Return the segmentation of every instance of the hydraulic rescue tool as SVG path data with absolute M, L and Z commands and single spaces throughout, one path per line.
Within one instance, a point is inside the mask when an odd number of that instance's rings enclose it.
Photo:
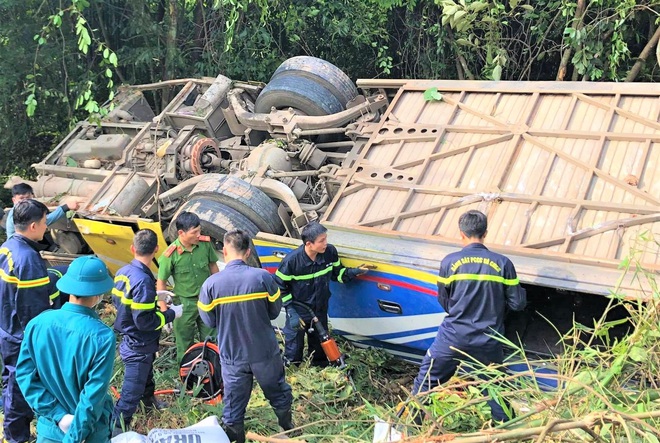
M 312 317 L 310 324 L 309 332 L 315 331 L 318 336 L 322 348 L 327 358 L 331 365 L 335 366 L 344 371 L 347 380 L 351 385 L 355 391 L 357 390 L 351 375 L 351 370 L 345 362 L 345 356 L 340 350 L 335 340 L 330 335 L 312 309 L 303 303 L 294 301 L 293 304 L 302 309 Z

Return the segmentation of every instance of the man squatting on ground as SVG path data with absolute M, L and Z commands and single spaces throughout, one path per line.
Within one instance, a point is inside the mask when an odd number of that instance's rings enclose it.
M 335 247 L 327 242 L 327 228 L 316 222 L 312 222 L 303 228 L 301 235 L 303 245 L 292 251 L 282 260 L 275 274 L 275 280 L 280 288 L 287 318 L 284 329 L 285 341 L 285 357 L 288 362 L 296 364 L 302 362 L 303 356 L 305 334 L 307 334 L 308 352 L 312 359 L 312 364 L 323 367 L 328 363 L 316 332 L 309 332 L 312 316 L 309 311 L 311 309 L 324 327 L 328 331 L 328 307 L 330 294 L 330 280 L 345 283 L 367 272 L 367 268 L 347 268 L 342 265 Z
M 70 294 L 69 302 L 58 310 L 49 310 L 30 321 L 26 328 L 16 371 L 16 379 L 29 405 L 38 415 L 37 428 L 38 442 L 93 443 L 107 443 L 110 438 L 111 428 L 112 400 L 108 393 L 109 384 L 112 376 L 115 352 L 115 336 L 112 330 L 101 321 L 94 308 L 112 287 L 113 282 L 104 263 L 96 257 L 84 256 L 76 259 L 71 263 L 67 272 L 57 283 L 58 290 Z M 29 421 L 23 430 L 29 433 Z
M 459 217 L 459 229 L 464 249 L 448 255 L 441 262 L 438 279 L 438 301 L 447 314 L 440 326 L 436 338 L 424 357 L 411 393 L 425 392 L 438 385 L 447 382 L 455 373 L 459 363 L 463 362 L 462 368 L 469 372 L 474 370 L 475 360 L 484 365 L 494 364 L 501 365 L 503 361 L 503 346 L 494 336 L 502 336 L 504 332 L 504 320 L 506 307 L 517 312 L 526 307 L 526 292 L 520 285 L 514 266 L 506 256 L 489 251 L 483 244 L 487 231 L 487 215 L 472 209 Z M 498 402 L 493 399 L 488 401 L 493 421 L 502 422 L 510 418 Z M 509 411 L 508 402 L 503 402 Z
M 175 221 L 178 237 L 166 250 L 160 257 L 157 284 L 157 290 L 167 290 L 167 279 L 172 275 L 174 282 L 175 301 L 183 305 L 183 314 L 173 322 L 173 327 L 177 352 L 177 361 L 180 362 L 188 348 L 195 343 L 195 335 L 199 330 L 200 341 L 204 341 L 207 336 L 213 337 L 216 333 L 204 325 L 199 316 L 197 305 L 198 297 L 201 286 L 209 276 L 218 272 L 217 255 L 209 237 L 201 235 L 201 221 L 197 215 L 189 212 L 181 212 Z
M 27 403 L 16 381 L 16 366 L 24 331 L 29 321 L 42 312 L 50 308 L 49 291 L 49 279 L 45 264 L 40 255 L 38 242 L 42 240 L 47 228 L 46 218 L 48 210 L 44 204 L 35 200 L 27 199 L 17 203 L 13 209 L 13 223 L 17 231 L 0 248 L 0 351 L 3 362 L 2 378 L 3 382 L 4 427 L 4 439 L 10 443 L 18 443 L 27 442 L 30 438 L 30 423 L 34 416 L 33 411 Z
M 113 418 L 115 422 L 113 436 L 129 429 L 132 417 L 141 400 L 146 407 L 159 409 L 164 406 L 154 396 L 155 386 L 153 378 L 153 363 L 158 350 L 161 331 L 164 325 L 181 316 L 183 309 L 181 305 L 168 308 L 164 302 L 157 302 L 156 280 L 149 268 L 158 250 L 158 238 L 154 231 L 144 228 L 135 234 L 131 247 L 134 258 L 129 264 L 121 268 L 116 274 L 112 291 L 114 304 L 117 309 L 117 316 L 113 327 L 122 337 L 119 347 L 119 353 L 125 365 L 125 375 L 120 397 L 114 409 Z
M 245 442 L 244 416 L 253 386 L 253 377 L 256 379 L 275 412 L 280 426 L 285 430 L 293 429 L 291 406 L 292 402 L 291 387 L 286 383 L 284 367 L 271 321 L 279 315 L 282 305 L 279 288 L 269 273 L 265 270 L 248 266 L 246 262 L 250 254 L 250 238 L 244 231 L 236 230 L 225 233 L 223 250 L 226 266 L 223 271 L 210 277 L 203 285 L 200 294 L 198 305 L 201 318 L 209 328 L 217 328 L 224 389 L 223 426 L 231 441 Z

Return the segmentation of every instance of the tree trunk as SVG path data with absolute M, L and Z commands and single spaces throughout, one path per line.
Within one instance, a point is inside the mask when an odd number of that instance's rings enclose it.
M 660 27 L 658 27 L 653 35 L 641 52 L 636 62 L 629 72 L 625 80 L 626 82 L 630 82 L 634 81 L 641 70 L 647 59 L 652 52 L 653 48 L 656 47 L 656 54 L 658 57 L 658 62 L 660 65 L 660 50 L 658 44 L 660 40 Z
M 562 55 L 561 62 L 557 73 L 556 80 L 563 81 L 566 75 L 568 64 L 571 59 L 572 51 L 571 47 L 567 47 Z M 571 24 L 573 28 L 577 30 L 582 28 L 582 21 L 586 6 L 586 0 L 578 0 L 575 15 L 573 20 Z
M 167 27 L 166 44 L 166 58 L 164 66 L 163 80 L 168 80 L 173 78 L 176 76 L 175 69 L 175 63 L 177 52 L 177 38 L 178 16 L 178 7 L 177 0 L 169 0 L 168 5 L 168 14 L 166 18 Z M 170 98 L 169 90 L 164 90 L 162 97 L 162 105 L 163 109 Z
M 200 60 L 207 42 L 207 27 L 203 0 L 197 0 L 194 11 L 194 46 L 191 52 L 191 63 L 194 64 Z

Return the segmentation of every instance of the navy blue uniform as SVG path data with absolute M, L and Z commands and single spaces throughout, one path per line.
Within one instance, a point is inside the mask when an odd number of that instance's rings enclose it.
M 304 304 L 314 312 L 326 330 L 328 330 L 328 305 L 331 294 L 330 289 L 331 280 L 344 283 L 354 278 L 358 271 L 354 268 L 347 268 L 342 265 L 336 249 L 333 245 L 328 244 L 324 254 L 318 254 L 315 260 L 308 257 L 303 245 L 290 252 L 281 262 L 275 274 L 275 279 L 281 291 L 283 304 L 288 309 L 295 309 L 305 324 L 305 330 L 301 331 L 298 325 L 291 325 L 287 322 L 284 329 L 285 339 L 285 356 L 289 362 L 301 362 L 303 357 L 304 337 L 307 332 L 308 344 L 308 351 L 312 358 L 314 363 L 328 363 L 319 341 L 316 332 L 308 333 L 312 317 L 306 309 L 297 308 L 293 302 Z
M 424 358 L 417 377 L 414 382 L 413 393 L 424 391 L 449 380 L 455 372 L 460 361 L 464 359 L 467 365 L 466 370 L 471 371 L 470 364 L 474 364 L 463 353 L 467 354 L 484 365 L 503 363 L 503 353 L 501 343 L 492 336 L 504 335 L 504 318 L 506 308 L 517 311 L 526 308 L 526 293 L 520 285 L 514 266 L 506 256 L 489 251 L 482 243 L 471 243 L 459 251 L 448 255 L 441 262 L 438 279 L 438 301 L 448 314 L 440 326 L 436 338 Z M 494 421 L 503 421 L 507 419 L 502 406 L 492 399 L 489 403 Z
M 0 247 L 0 350 L 4 365 L 2 373 L 3 382 L 4 426 L 5 439 L 10 442 L 26 442 L 30 439 L 29 429 L 30 423 L 34 415 L 24 398 L 15 380 L 15 369 L 25 328 L 28 322 L 42 312 L 50 308 L 48 285 L 49 280 L 45 264 L 38 252 L 39 248 L 37 243 L 19 234 L 15 234 Z
M 271 321 L 279 315 L 282 304 L 278 287 L 269 273 L 265 270 L 251 267 L 241 260 L 234 260 L 227 263 L 225 269 L 207 279 L 201 289 L 198 304 L 200 316 L 205 325 L 211 328 L 217 328 L 224 389 L 224 398 L 223 422 L 228 425 L 238 425 L 242 428 L 246 408 L 251 394 L 254 376 L 278 416 L 284 411 L 289 411 L 292 403 L 291 387 L 285 381 L 284 367 L 279 353 L 279 349 Z
M 59 265 L 47 268 L 49 280 L 49 284 L 48 288 L 51 305 L 51 308 L 58 309 L 62 307 L 69 299 L 69 294 L 60 291 L 56 286 L 57 282 L 68 270 L 68 265 Z
M 162 327 L 174 319 L 175 314 L 171 309 L 161 312 L 157 304 L 156 280 L 150 269 L 138 260 L 132 260 L 129 264 L 121 268 L 114 277 L 115 285 L 112 291 L 114 303 L 117 309 L 117 314 L 114 329 L 123 336 L 119 348 L 120 355 L 125 365 L 125 375 L 120 398 L 115 406 L 113 415 L 119 427 L 123 421 L 125 427 L 129 425 L 141 399 L 149 399 L 153 397 L 155 388 L 153 377 L 153 362 L 157 351 Z

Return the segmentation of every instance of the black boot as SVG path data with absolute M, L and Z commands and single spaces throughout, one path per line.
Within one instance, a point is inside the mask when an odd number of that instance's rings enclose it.
M 245 443 L 246 439 L 245 434 L 244 423 L 238 423 L 229 425 L 224 423 L 220 424 L 231 442 L 241 443 Z
M 295 428 L 292 419 L 292 411 L 289 407 L 289 409 L 275 410 L 274 411 L 278 419 L 278 423 L 280 427 L 282 427 L 284 431 L 288 431 Z M 291 437 L 296 437 L 302 434 L 302 430 L 296 430 L 298 431 L 288 432 L 287 435 Z
M 278 424 L 286 431 L 294 428 L 295 427 L 292 421 L 292 413 L 291 409 L 281 410 L 276 410 L 274 411 L 278 419 Z
M 148 397 L 142 397 L 141 401 L 146 409 L 159 410 L 167 409 L 169 407 L 168 403 L 163 401 L 159 399 L 154 395 Z

